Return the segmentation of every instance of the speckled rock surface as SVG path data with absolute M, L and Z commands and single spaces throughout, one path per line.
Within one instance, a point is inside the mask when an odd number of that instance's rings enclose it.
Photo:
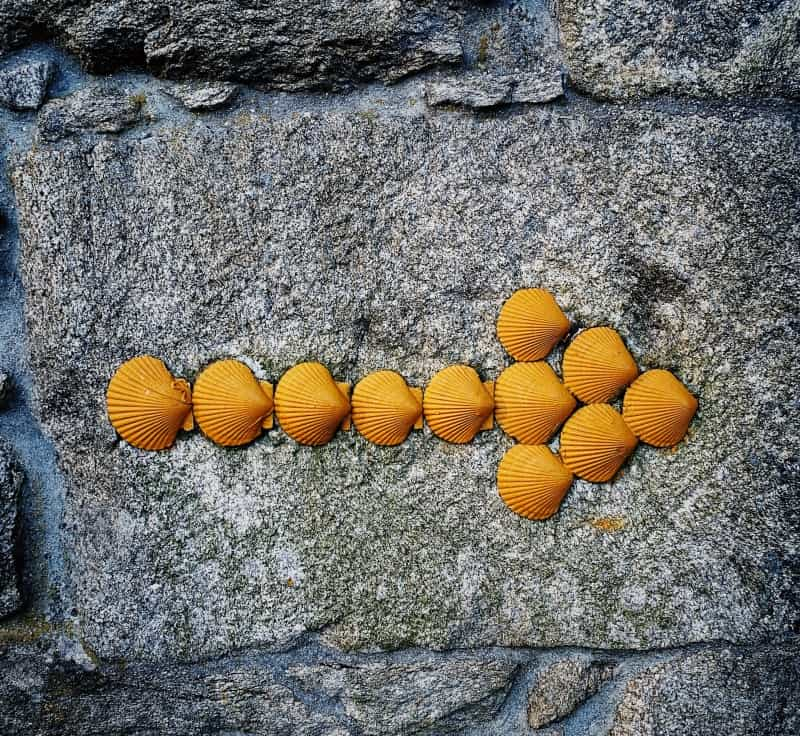
M 571 83 L 581 90 L 598 98 L 623 99 L 663 94 L 714 97 L 760 96 L 798 98 L 800 93 L 800 0 L 722 0 L 717 2 L 666 0 L 624 0 L 617 2 L 602 0 L 559 0 L 558 14 L 565 59 Z
M 32 637 L 23 629 L 24 636 L 0 641 L 0 730 L 5 734 L 44 734 L 56 736 L 148 736 L 155 734 L 245 733 L 260 736 L 361 736 L 365 734 L 474 734 L 513 736 L 526 733 L 497 717 L 525 657 L 490 651 L 467 654 L 374 655 L 366 659 L 349 657 L 311 645 L 280 654 L 252 651 L 198 663 L 97 662 L 77 639 L 51 633 Z
M 0 367 L 0 410 L 4 409 L 8 402 L 12 388 L 12 383 L 10 375 Z
M 48 62 L 35 62 L 25 64 L 15 65 L 0 71 L 0 105 L 16 110 L 36 110 L 41 106 L 45 98 L 48 86 L 55 72 L 55 66 Z
M 238 91 L 238 85 L 226 83 L 213 84 L 203 83 L 188 83 L 175 85 L 164 89 L 167 93 L 180 101 L 187 109 L 199 112 L 213 110 L 228 106 L 234 99 Z
M 89 131 L 108 133 L 117 133 L 135 124 L 140 118 L 141 100 L 127 94 L 112 86 L 98 84 L 78 91 L 62 99 L 54 99 L 45 105 L 38 119 L 38 136 L 44 141 L 55 141 L 78 132 Z
M 19 495 L 23 479 L 23 474 L 9 444 L 0 437 L 0 618 L 14 613 L 22 604 L 22 596 L 19 587 L 17 568 L 18 509 L 19 503 Z
M 528 722 L 531 727 L 538 729 L 565 718 L 574 711 L 577 706 L 597 693 L 603 683 L 611 678 L 614 666 L 611 662 L 594 661 L 589 655 L 566 657 L 544 666 L 539 671 L 533 684 L 528 701 Z
M 766 736 L 770 734 L 792 734 L 800 732 L 800 648 L 796 646 L 769 648 L 763 651 L 724 649 L 682 654 L 667 662 L 646 669 L 628 683 L 616 712 L 615 722 L 609 732 L 610 736 L 676 736 L 690 733 L 699 736 L 715 736 L 722 733 L 731 736 Z
M 800 152 L 791 111 L 611 109 L 576 102 L 485 119 L 455 114 L 341 114 L 240 115 L 224 124 L 165 125 L 116 139 L 89 135 L 38 147 L 15 162 L 13 177 L 19 212 L 22 272 L 38 418 L 55 444 L 67 487 L 64 526 L 68 592 L 83 639 L 100 657 L 194 658 L 248 646 L 286 644 L 309 630 L 341 648 L 508 645 L 647 648 L 723 639 L 738 642 L 778 641 L 797 630 L 797 427 L 790 421 L 798 340 L 796 309 Z M 272 381 L 296 361 L 311 358 L 328 363 L 337 379 L 353 382 L 371 370 L 392 367 L 420 386 L 444 365 L 465 361 L 494 378 L 508 362 L 493 332 L 498 309 L 515 288 L 549 287 L 578 325 L 609 324 L 618 328 L 642 365 L 672 368 L 701 399 L 689 439 L 674 452 L 640 447 L 621 479 L 605 485 L 575 484 L 557 517 L 541 525 L 511 515 L 497 496 L 494 474 L 509 441 L 497 429 L 464 446 L 450 446 L 423 431 L 395 449 L 377 448 L 351 432 L 318 449 L 298 447 L 278 429 L 243 450 L 223 450 L 194 433 L 163 454 L 144 453 L 117 441 L 105 417 L 103 391 L 116 365 L 139 352 L 153 352 L 188 379 L 212 359 L 241 354 Z

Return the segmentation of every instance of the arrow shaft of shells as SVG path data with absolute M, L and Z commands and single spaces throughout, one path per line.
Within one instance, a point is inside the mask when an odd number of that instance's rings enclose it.
M 610 481 L 641 440 L 660 447 L 675 444 L 684 436 L 697 409 L 697 399 L 670 372 L 654 369 L 639 376 L 638 367 L 616 330 L 604 326 L 583 330 L 566 348 L 562 363 L 563 383 L 543 359 L 569 332 L 570 322 L 550 293 L 543 289 L 521 289 L 504 302 L 497 323 L 497 335 L 507 352 L 518 361 L 503 371 L 496 384 L 482 381 L 470 365 L 448 366 L 432 377 L 425 392 L 408 386 L 400 374 L 387 370 L 370 373 L 357 384 L 350 399 L 349 385 L 335 382 L 325 365 L 313 362 L 298 364 L 284 374 L 273 393 L 271 384 L 258 381 L 247 366 L 233 359 L 213 363 L 196 378 L 194 397 L 188 382 L 173 378 L 161 360 L 143 355 L 121 364 L 107 388 L 107 414 L 116 431 L 131 444 L 145 450 L 163 449 L 172 445 L 179 429 L 192 429 L 194 416 L 202 432 L 221 445 L 244 445 L 272 426 L 273 408 L 284 431 L 302 445 L 323 445 L 341 428 L 348 429 L 351 417 L 358 431 L 374 444 L 392 446 L 404 441 L 412 428 L 422 428 L 423 415 L 434 435 L 453 443 L 468 443 L 480 429 L 492 429 L 494 415 L 504 430 L 522 443 L 511 448 L 499 463 L 497 480 L 500 497 L 512 511 L 529 519 L 547 519 L 557 511 L 575 476 L 594 482 Z M 558 456 L 544 445 L 563 422 Z M 622 416 L 606 403 L 620 393 L 627 385 Z M 588 405 L 578 411 L 572 394 Z

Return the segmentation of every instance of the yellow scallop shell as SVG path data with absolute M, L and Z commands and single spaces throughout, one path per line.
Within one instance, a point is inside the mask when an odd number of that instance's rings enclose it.
M 272 385 L 257 380 L 248 366 L 239 361 L 230 359 L 212 363 L 197 376 L 194 386 L 194 412 L 196 421 L 203 433 L 216 443 L 225 446 L 237 446 L 247 444 L 259 436 L 262 429 L 272 427 Z
M 425 418 L 432 431 L 442 439 L 455 443 L 465 443 L 470 441 L 479 430 L 491 427 L 494 402 L 490 391 L 491 384 L 485 385 L 472 367 L 464 365 L 454 365 L 443 369 L 433 376 L 424 394 L 423 402 Z
M 543 289 L 532 288 L 519 290 L 508 299 L 501 309 L 497 323 L 497 334 L 501 343 L 509 354 L 517 361 L 533 361 L 540 360 L 548 355 L 553 348 L 569 331 L 570 323 L 550 293 Z
M 179 429 L 193 429 L 191 388 L 184 379 L 176 379 L 171 375 L 162 361 L 149 355 L 143 355 L 129 360 L 121 365 L 112 377 L 107 390 L 107 413 L 112 424 L 121 437 L 133 446 L 147 450 L 160 450 L 172 446 Z
M 513 512 L 529 519 L 540 520 L 546 519 L 555 514 L 573 481 L 573 474 L 547 446 L 539 445 L 516 445 L 507 452 L 500 462 L 497 475 L 498 492 L 505 503 Z
M 350 405 L 345 384 L 336 384 L 326 366 L 316 362 L 299 363 L 287 371 L 276 386 L 274 401 L 276 414 L 281 426 L 287 434 L 301 444 L 310 445 L 321 445 L 327 443 L 341 426 L 346 427 L 350 412 Z
M 638 375 L 638 367 L 617 332 L 610 327 L 598 327 L 588 329 L 578 334 L 566 349 L 564 354 L 562 368 L 564 384 L 580 400 L 585 403 L 605 403 L 613 398 Z
M 495 418 L 504 431 L 524 444 L 537 445 L 547 442 L 557 429 L 575 411 L 576 401 L 546 362 L 514 363 L 504 370 L 495 383 Z
M 377 445 L 397 445 L 404 441 L 413 427 L 421 425 L 422 408 L 420 391 L 409 388 L 401 375 L 391 370 L 382 370 L 370 374 L 357 383 L 353 391 L 352 400 L 352 420 L 357 430 L 369 440 Z
M 588 481 L 603 482 L 612 478 L 635 448 L 638 442 L 620 414 L 608 404 L 591 404 L 580 409 L 568 419 L 562 430 L 560 438 L 560 455 L 565 465 L 576 475 Z
M 698 407 L 698 401 L 675 376 L 666 370 L 654 369 L 643 373 L 626 391 L 623 404 L 623 417 L 630 428 L 640 440 L 654 446 L 663 447 L 675 445 L 683 438 Z

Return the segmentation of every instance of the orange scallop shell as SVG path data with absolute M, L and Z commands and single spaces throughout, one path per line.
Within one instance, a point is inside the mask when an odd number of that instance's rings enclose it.
M 497 323 L 497 336 L 508 353 L 517 361 L 533 361 L 540 360 L 548 355 L 553 348 L 569 331 L 570 323 L 550 293 L 543 289 L 533 288 L 518 290 L 506 301 L 501 309 Z
M 546 445 L 516 445 L 507 452 L 500 462 L 497 475 L 498 490 L 503 501 L 514 512 L 529 519 L 541 520 L 546 519 L 555 514 L 573 481 L 573 474 Z
M 626 391 L 623 404 L 623 417 L 630 428 L 640 440 L 654 446 L 663 447 L 675 445 L 683 438 L 698 407 L 698 401 L 675 376 L 666 370 L 654 369 L 643 373 Z
M 544 362 L 516 363 L 506 368 L 496 381 L 494 395 L 496 420 L 506 433 L 527 445 L 537 445 L 547 442 L 557 429 L 575 410 L 576 401 L 549 365 Z
M 276 414 L 281 426 L 287 434 L 301 444 L 310 445 L 321 445 L 327 443 L 334 435 L 339 427 L 345 425 L 350 415 L 350 402 L 347 395 L 347 387 L 334 381 L 328 369 L 322 364 L 315 362 L 299 363 L 287 371 L 278 383 L 274 398 Z
M 259 436 L 262 429 L 271 427 L 273 406 L 271 384 L 257 380 L 249 367 L 240 361 L 229 359 L 212 363 L 197 376 L 194 386 L 194 411 L 196 421 L 203 433 L 216 443 L 225 446 L 237 446 L 247 444 Z
M 620 414 L 608 404 L 590 404 L 580 409 L 568 419 L 562 430 L 560 438 L 560 455 L 565 465 L 576 475 L 588 481 L 603 482 L 612 478 L 635 448 L 638 442 Z
M 454 365 L 443 369 L 433 376 L 424 394 L 423 402 L 425 418 L 432 431 L 442 439 L 455 443 L 465 443 L 470 441 L 480 429 L 490 428 L 494 402 L 490 391 L 472 367 L 464 365 Z
M 379 445 L 397 445 L 404 441 L 413 427 L 421 425 L 422 408 L 420 391 L 409 388 L 402 376 L 394 371 L 382 370 L 368 375 L 356 384 L 352 397 L 352 420 L 359 432 L 372 442 Z
M 565 350 L 562 367 L 564 385 L 584 403 L 605 403 L 613 398 L 638 375 L 638 367 L 617 332 L 609 327 L 598 327 L 588 329 L 578 334 Z
M 118 368 L 108 385 L 107 394 L 107 413 L 112 424 L 121 437 L 133 446 L 147 450 L 159 450 L 171 447 L 180 428 L 187 430 L 193 429 L 191 388 L 185 380 L 173 378 L 161 360 L 147 354 L 127 361 Z

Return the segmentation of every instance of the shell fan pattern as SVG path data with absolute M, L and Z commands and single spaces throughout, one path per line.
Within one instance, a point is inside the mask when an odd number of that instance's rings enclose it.
M 390 446 L 400 444 L 405 440 L 412 428 L 422 428 L 422 390 L 408 387 L 403 377 L 394 371 L 384 370 L 367 375 L 355 386 L 352 397 L 352 421 L 358 431 L 374 444 Z
M 185 380 L 174 378 L 161 360 L 147 354 L 128 360 L 119 367 L 109 382 L 106 395 L 108 416 L 115 429 L 124 440 L 135 447 L 146 450 L 163 450 L 172 445 L 180 429 L 189 430 L 193 429 L 191 388 Z
M 560 454 L 564 463 L 575 475 L 592 482 L 603 482 L 611 480 L 635 448 L 638 441 L 621 416 L 613 407 L 607 404 L 590 404 L 578 410 L 565 424 L 561 433 Z
M 659 447 L 674 446 L 683 439 L 698 408 L 698 399 L 670 372 L 656 368 L 639 375 L 638 366 L 616 329 L 595 326 L 581 331 L 565 349 L 562 362 L 563 381 L 544 359 L 569 332 L 570 322 L 551 293 L 537 287 L 518 290 L 503 304 L 497 322 L 497 334 L 506 351 L 517 361 L 503 370 L 496 382 L 483 382 L 474 368 L 467 365 L 448 365 L 433 376 L 425 389 L 409 387 L 399 372 L 381 369 L 359 380 L 350 398 L 350 385 L 336 382 L 327 368 L 319 362 L 301 362 L 285 372 L 274 391 L 271 383 L 259 381 L 245 363 L 231 359 L 213 362 L 197 376 L 193 392 L 186 380 L 174 378 L 161 360 L 146 354 L 124 362 L 111 377 L 106 393 L 108 418 L 122 439 L 143 451 L 170 448 L 180 429 L 191 430 L 195 420 L 203 434 L 222 446 L 246 445 L 273 426 L 273 411 L 285 433 L 300 444 L 316 446 L 329 442 L 339 429 L 349 429 L 350 419 L 366 440 L 381 446 L 397 446 L 426 421 L 436 436 L 457 445 L 471 441 L 479 431 L 492 428 L 494 419 L 517 442 L 499 462 L 497 476 L 498 494 L 510 510 L 528 519 L 545 520 L 556 514 L 576 476 L 592 483 L 612 480 L 640 441 Z M 626 386 L 622 414 L 609 404 Z M 545 445 L 561 427 L 558 455 Z
M 495 383 L 495 418 L 505 432 L 524 444 L 537 445 L 547 442 L 566 419 L 572 414 L 576 407 L 576 401 L 546 362 L 514 363 L 504 370 Z
M 516 361 L 537 361 L 547 356 L 555 346 L 569 331 L 570 323 L 551 294 L 543 289 L 533 288 L 518 290 L 506 301 L 501 310 L 497 323 L 497 335 L 504 348 Z
M 547 446 L 539 445 L 516 445 L 505 454 L 498 467 L 497 480 L 499 495 L 507 506 L 516 513 L 529 519 L 544 520 L 555 514 L 573 481 L 573 474 Z
M 426 421 L 434 434 L 451 443 L 467 443 L 482 429 L 491 429 L 494 404 L 492 396 L 492 384 L 484 385 L 474 368 L 464 365 L 454 365 L 443 369 L 433 376 L 424 394 L 423 404 Z
M 195 418 L 202 432 L 216 443 L 225 446 L 237 446 L 247 444 L 259 436 L 263 428 L 272 427 L 273 393 L 271 384 L 257 380 L 248 366 L 237 360 L 223 360 L 211 364 L 197 376 L 194 388 L 194 406 Z
M 626 391 L 623 406 L 623 418 L 634 433 L 642 442 L 659 447 L 675 446 L 685 436 L 689 425 L 697 410 L 698 404 L 697 400 L 676 377 L 666 370 L 654 369 L 643 373 Z
M 583 403 L 606 403 L 615 397 L 637 377 L 639 371 L 636 363 L 617 332 L 609 327 L 596 327 L 585 330 L 577 335 L 565 350 L 562 364 L 564 383 L 571 392 Z
M 308 445 L 321 445 L 327 443 L 341 426 L 346 427 L 350 412 L 350 404 L 347 385 L 335 382 L 327 368 L 316 361 L 297 364 L 288 370 L 278 383 L 275 393 L 275 409 L 280 425 L 288 435 L 301 444 Z

